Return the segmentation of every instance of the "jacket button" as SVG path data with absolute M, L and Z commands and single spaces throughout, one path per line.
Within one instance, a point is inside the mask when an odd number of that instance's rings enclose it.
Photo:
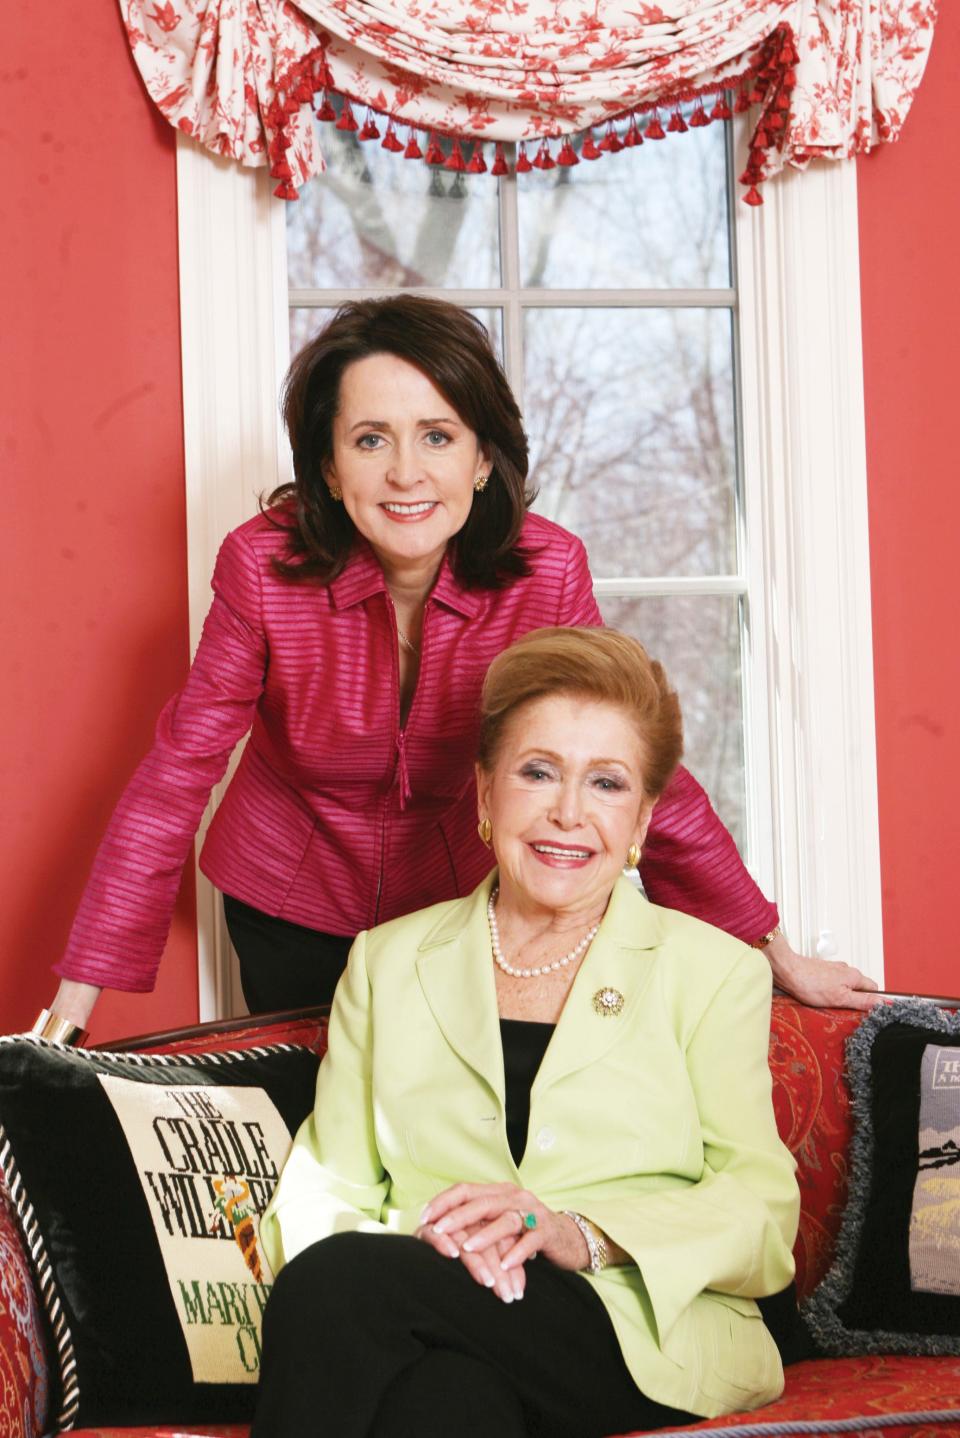
M 536 1136 L 536 1143 L 539 1150 L 545 1152 L 552 1148 L 556 1141 L 556 1134 L 550 1127 L 543 1127 L 538 1132 Z

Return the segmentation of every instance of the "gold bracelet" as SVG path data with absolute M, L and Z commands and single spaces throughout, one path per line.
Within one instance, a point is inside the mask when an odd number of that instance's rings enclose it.
M 44 1007 L 39 1014 L 29 1032 L 53 1042 L 71 1046 L 83 1047 L 88 1037 L 88 1031 L 80 1026 Z
M 783 934 L 783 930 L 781 925 L 777 924 L 774 929 L 765 935 L 752 942 L 751 946 L 757 949 L 761 949 Z

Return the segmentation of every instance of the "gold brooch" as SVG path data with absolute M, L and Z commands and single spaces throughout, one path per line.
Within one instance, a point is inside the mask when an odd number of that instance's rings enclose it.
M 601 1016 L 617 1016 L 622 1012 L 625 1000 L 623 994 L 615 988 L 605 987 L 597 991 L 592 1000 L 596 1013 Z

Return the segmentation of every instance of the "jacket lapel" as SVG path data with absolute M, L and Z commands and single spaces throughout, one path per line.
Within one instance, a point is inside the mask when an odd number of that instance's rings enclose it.
M 502 1049 L 493 965 L 490 959 L 486 906 L 494 879 L 492 873 L 469 898 L 454 906 L 420 943 L 416 968 L 428 1004 L 442 1033 L 455 1052 L 485 1080 L 503 1107 L 505 1092 Z
M 532 1088 L 531 1099 L 567 1075 L 592 1064 L 627 1033 L 653 975 L 657 950 L 663 939 L 658 919 L 649 903 L 625 878 L 618 879 L 598 932 L 572 984 L 556 1028 Z M 601 1013 L 596 1010 L 593 999 L 606 988 L 624 999 L 619 1013 Z

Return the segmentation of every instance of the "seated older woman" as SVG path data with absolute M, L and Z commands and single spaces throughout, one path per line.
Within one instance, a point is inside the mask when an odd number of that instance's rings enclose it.
M 492 844 L 498 867 L 473 893 L 359 934 L 335 999 L 314 1114 L 301 1129 L 261 1232 L 278 1280 L 266 1311 L 257 1438 L 544 1434 L 584 1438 L 712 1416 L 773 1400 L 783 1388 L 780 1355 L 753 1299 L 783 1290 L 790 1280 L 799 1201 L 792 1160 L 776 1134 L 767 1061 L 771 978 L 763 955 L 699 921 L 649 904 L 621 872 L 637 862 L 652 808 L 681 755 L 681 720 L 676 696 L 638 642 L 612 631 L 557 629 L 531 634 L 495 659 L 485 682 L 478 782 L 481 837 Z

